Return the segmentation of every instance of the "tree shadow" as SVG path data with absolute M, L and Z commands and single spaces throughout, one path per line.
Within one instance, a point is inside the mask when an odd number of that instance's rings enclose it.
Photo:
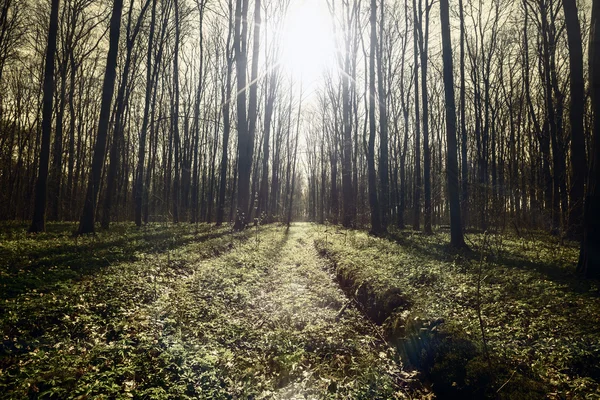
M 50 232 L 39 236 L 31 243 L 33 248 L 27 248 L 27 243 L 18 245 L 14 247 L 0 246 L 0 300 L 10 299 L 29 291 L 47 292 L 57 284 L 79 279 L 93 274 L 110 265 L 136 261 L 140 253 L 155 254 L 182 247 L 194 242 L 198 243 L 230 235 L 231 231 L 214 231 L 211 226 L 206 225 L 196 232 L 191 228 L 185 232 L 180 228 L 176 230 L 170 228 L 147 230 L 143 229 L 127 230 L 108 231 L 116 236 L 102 240 L 102 236 L 94 237 L 74 238 L 69 235 L 72 224 L 58 224 L 59 228 L 50 223 Z
M 581 294 L 592 294 L 593 287 L 599 282 L 581 278 L 575 271 L 575 266 L 571 269 L 566 269 L 559 258 L 550 262 L 546 260 L 529 258 L 524 254 L 508 249 L 496 250 L 486 250 L 484 254 L 487 258 L 487 264 L 493 263 L 494 268 L 518 270 L 537 273 L 546 279 L 558 284 L 565 285 L 573 292 Z M 479 264 L 481 259 L 481 248 L 472 244 L 469 250 L 457 250 L 449 246 L 449 238 L 442 240 L 439 234 L 427 235 L 420 232 L 405 231 L 387 233 L 385 239 L 401 246 L 408 252 L 420 257 L 448 263 L 456 263 L 467 267 L 466 272 L 472 270 L 467 266 L 475 266 Z M 600 292 L 594 295 L 599 296 Z

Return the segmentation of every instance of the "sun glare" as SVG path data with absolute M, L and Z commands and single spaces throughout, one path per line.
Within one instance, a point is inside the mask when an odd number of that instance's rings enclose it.
M 297 0 L 296 2 L 292 2 L 283 31 L 283 46 L 282 65 L 297 81 L 301 80 L 305 86 L 310 86 L 322 76 L 324 70 L 334 68 L 335 58 L 335 48 L 329 15 L 328 11 L 323 0 Z

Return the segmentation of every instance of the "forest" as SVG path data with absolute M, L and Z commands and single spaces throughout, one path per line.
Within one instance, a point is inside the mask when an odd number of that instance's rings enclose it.
M 0 398 L 303 399 L 410 399 L 414 398 L 591 399 L 600 398 L 600 0 L 0 0 Z

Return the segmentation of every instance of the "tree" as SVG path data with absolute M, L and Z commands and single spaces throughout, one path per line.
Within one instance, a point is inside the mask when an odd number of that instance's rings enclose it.
M 253 46 L 251 70 L 248 105 L 248 133 L 246 146 L 239 149 L 247 154 L 242 158 L 247 162 L 241 167 L 245 170 L 240 172 L 240 178 L 244 178 L 244 186 L 246 185 L 245 181 L 247 180 L 249 185 L 253 161 L 254 149 L 254 145 L 258 115 L 258 101 L 257 97 L 258 85 L 258 68 L 260 49 L 261 23 L 261 0 L 255 0 Z M 248 190 L 244 188 L 244 200 L 237 205 L 243 205 L 242 210 L 247 217 L 246 224 L 252 215 L 253 203 L 253 195 L 254 189 L 253 187 L 250 199 Z M 254 172 L 258 171 L 257 167 Z
M 180 218 L 179 214 L 180 190 L 180 172 L 181 160 L 180 151 L 181 147 L 179 125 L 180 88 L 179 81 L 179 62 L 180 40 L 181 35 L 180 18 L 179 0 L 174 0 L 175 26 L 175 37 L 173 63 L 173 81 L 174 87 L 173 92 L 174 102 L 173 100 L 171 119 L 173 136 L 174 158 L 174 175 L 172 199 L 173 215 L 173 222 L 178 223 Z
M 413 45 L 414 69 L 415 99 L 414 103 L 415 121 L 415 142 L 414 146 L 415 150 L 414 157 L 414 190 L 413 205 L 414 209 L 413 230 L 420 230 L 420 210 L 421 188 L 421 156 L 420 141 L 421 137 L 420 124 L 419 88 L 418 40 L 417 23 L 418 18 L 417 11 L 417 5 L 416 0 L 413 0 L 413 27 Z
M 588 177 L 588 183 L 585 201 L 583 232 L 579 261 L 577 271 L 589 278 L 600 278 L 600 157 L 600 2 L 594 0 L 592 11 L 589 51 L 589 73 L 593 121 L 592 138 L 592 145 L 590 153 L 591 165 Z
M 380 25 L 379 34 L 380 40 L 377 55 L 378 95 L 380 115 L 380 165 L 379 169 L 380 183 L 381 219 L 381 228 L 383 232 L 387 230 L 389 206 L 389 177 L 388 144 L 388 123 L 387 100 L 387 95 L 385 85 L 385 78 L 383 70 L 383 66 L 384 20 L 385 11 L 384 4 L 384 0 L 381 0 L 380 11 Z
M 571 169 L 570 173 L 571 183 L 569 194 L 570 209 L 568 220 L 568 233 L 573 237 L 579 237 L 581 233 L 581 227 L 583 211 L 584 183 L 585 183 L 586 167 L 584 119 L 585 100 L 583 66 L 582 35 L 577 12 L 576 0 L 562 0 L 569 50 L 570 72 L 570 121 L 571 137 L 570 148 L 571 152 L 570 163 Z
M 462 188 L 461 205 L 461 215 L 463 219 L 463 225 L 467 226 L 468 202 L 468 196 L 469 192 L 468 187 L 468 171 L 467 148 L 466 112 L 466 96 L 465 73 L 465 25 L 463 4 L 463 0 L 459 0 L 460 38 L 460 126 L 461 148 L 461 184 Z
M 424 15 L 421 6 L 421 0 L 419 0 L 418 17 L 417 19 L 415 10 L 415 28 L 418 32 L 419 53 L 421 60 L 421 70 L 422 118 L 423 148 L 423 171 L 424 193 L 424 231 L 428 234 L 432 233 L 431 175 L 431 151 L 429 143 L 429 106 L 427 82 L 428 62 L 429 20 L 429 16 L 431 5 L 427 3 Z
M 236 14 L 234 47 L 236 62 L 237 86 L 238 152 L 238 159 L 237 166 L 239 178 L 238 177 L 237 198 L 237 214 L 235 217 L 234 229 L 241 230 L 246 226 L 249 200 L 250 172 L 252 161 L 251 157 L 252 150 L 248 127 L 248 122 L 246 110 L 246 81 L 247 59 L 247 24 L 248 0 L 236 0 Z
M 224 87 L 222 89 L 223 134 L 223 138 L 220 168 L 219 186 L 216 223 L 218 227 L 223 224 L 224 216 L 227 178 L 228 152 L 228 148 L 230 132 L 230 113 L 231 91 L 231 78 L 234 59 L 231 48 L 231 40 L 233 32 L 233 6 L 231 0 L 228 3 L 229 12 L 228 31 L 226 45 L 226 75 Z
M 116 188 L 117 174 L 120 163 L 120 151 L 124 141 L 126 97 L 126 92 L 129 82 L 133 48 L 145 13 L 150 3 L 150 0 L 146 0 L 139 15 L 135 26 L 132 26 L 133 10 L 133 0 L 131 0 L 127 16 L 126 37 L 126 50 L 125 61 L 122 72 L 120 85 L 117 93 L 116 104 L 115 120 L 113 132 L 113 138 L 109 154 L 109 164 L 107 176 L 107 185 L 103 208 L 102 212 L 101 225 L 103 229 L 108 229 L 110 223 L 112 203 L 116 196 Z M 140 208 L 140 225 L 141 223 L 141 206 Z M 149 45 L 153 42 L 150 40 Z
M 367 157 L 368 161 L 368 181 L 369 201 L 371 213 L 371 233 L 378 235 L 382 232 L 381 219 L 377 191 L 377 178 L 375 168 L 375 147 L 376 125 L 375 112 L 376 84 L 375 79 L 376 75 L 375 70 L 375 56 L 377 45 L 376 27 L 377 17 L 377 0 L 371 0 L 370 21 L 371 28 L 370 43 L 369 68 L 369 128 L 368 151 Z
M 38 177 L 35 190 L 35 202 L 33 219 L 29 231 L 33 233 L 45 231 L 45 226 L 47 195 L 47 186 L 50 152 L 50 148 L 54 87 L 54 62 L 55 58 L 58 26 L 58 22 L 59 0 L 52 0 L 46 54 L 46 60 L 44 72 L 42 122 L 42 139 Z
M 461 248 L 466 247 L 464 240 L 461 223 L 459 190 L 458 179 L 458 170 L 456 128 L 456 116 L 454 92 L 453 71 L 452 53 L 450 29 L 448 0 L 440 0 L 440 11 L 443 53 L 443 66 L 446 109 L 447 162 L 446 168 L 448 193 L 450 206 L 451 246 L 457 248 Z
M 144 168 L 146 152 L 146 142 L 152 96 L 153 80 L 152 67 L 153 45 L 155 28 L 157 0 L 152 0 L 152 6 L 150 26 L 150 30 L 148 38 L 148 47 L 146 73 L 146 82 L 143 119 L 140 131 L 140 135 L 138 155 L 138 162 L 136 171 L 135 190 L 134 196 L 135 202 L 135 222 L 138 227 L 142 225 L 142 215 L 144 184 Z
M 351 63 L 351 39 L 352 26 L 356 23 L 356 3 L 353 3 L 354 11 L 348 11 L 346 26 L 347 31 L 345 35 L 345 48 L 343 64 L 342 91 L 342 113 L 343 127 L 342 144 L 343 148 L 342 157 L 342 181 L 343 203 L 343 227 L 350 227 L 354 225 L 355 219 L 356 207 L 352 182 L 352 126 L 350 82 L 352 76 Z M 353 83 L 356 80 L 352 79 Z
M 87 187 L 83 210 L 80 220 L 78 234 L 95 233 L 95 216 L 98 194 L 100 187 L 102 170 L 106 154 L 106 144 L 108 133 L 109 119 L 116 75 L 116 69 L 121 23 L 121 16 L 123 5 L 123 0 L 115 0 L 113 4 L 112 14 L 110 23 L 109 46 L 106 64 L 102 94 L 101 106 L 96 140 L 90 174 Z

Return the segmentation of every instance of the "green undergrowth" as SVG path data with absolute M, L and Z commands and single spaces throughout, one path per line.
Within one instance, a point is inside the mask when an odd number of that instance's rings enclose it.
M 334 227 L 314 226 L 315 248 L 329 261 L 346 292 L 362 304 L 363 311 L 374 321 L 382 325 L 388 339 L 396 345 L 404 361 L 421 370 L 430 382 L 433 391 L 441 397 L 484 398 L 600 398 L 600 299 L 597 281 L 584 281 L 573 273 L 579 249 L 574 243 L 559 244 L 556 239 L 540 233 L 524 236 L 469 234 L 466 238 L 472 250 L 457 253 L 448 247 L 449 234 L 438 233 L 429 236 L 405 231 L 395 232 L 384 238 L 373 237 L 362 231 L 345 230 Z
M 206 225 L 152 226 L 141 232 L 128 225 L 117 225 L 114 229 L 73 243 L 70 232 L 72 225 L 50 225 L 51 233 L 31 237 L 15 231 L 3 234 L 2 250 L 12 261 L 3 261 L 2 284 L 11 283 L 14 291 L 2 299 L 0 361 L 0 398 L 16 398 L 261 399 L 324 398 L 339 399 L 385 399 L 419 397 L 427 392 L 396 360 L 395 350 L 381 339 L 379 330 L 348 301 L 312 245 L 312 229 L 306 224 L 294 225 L 288 233 L 280 226 L 266 226 L 235 233 Z M 54 270 L 76 269 L 76 274 L 43 283 L 45 275 Z M 68 260 L 76 256 L 75 246 L 83 248 L 76 268 Z M 18 288 L 17 283 L 33 281 L 36 285 Z M 47 257 L 39 264 L 32 254 Z M 19 273 L 30 278 L 26 281 L 18 281 Z M 116 250 L 123 245 L 131 254 Z
M 47 233 L 27 234 L 27 225 L 11 222 L 0 223 L 0 300 L 9 299 L 31 290 L 41 292 L 50 290 L 55 285 L 78 279 L 89 274 L 94 274 L 103 268 L 116 263 L 133 262 L 149 254 L 158 254 L 197 241 L 201 241 L 227 234 L 228 228 L 215 228 L 207 224 L 192 225 L 188 224 L 150 224 L 140 229 L 130 223 L 112 224 L 110 230 L 100 231 L 94 235 L 78 236 L 73 235 L 77 228 L 77 223 L 47 223 Z
M 2 285 L 11 289 L 2 292 L 0 326 L 2 330 L 2 342 L 0 348 L 0 398 L 61 398 L 83 396 L 113 397 L 118 393 L 127 393 L 133 375 L 146 373 L 135 369 L 132 359 L 147 356 L 154 339 L 144 335 L 139 327 L 146 323 L 163 323 L 158 319 L 141 321 L 140 310 L 146 309 L 183 278 L 193 273 L 193 264 L 229 251 L 250 236 L 249 232 L 233 234 L 226 228 L 216 228 L 206 225 L 149 226 L 139 230 L 132 225 L 116 225 L 109 231 L 101 232 L 94 237 L 71 238 L 70 225 L 49 224 L 52 232 L 33 236 L 4 231 L 2 239 Z

